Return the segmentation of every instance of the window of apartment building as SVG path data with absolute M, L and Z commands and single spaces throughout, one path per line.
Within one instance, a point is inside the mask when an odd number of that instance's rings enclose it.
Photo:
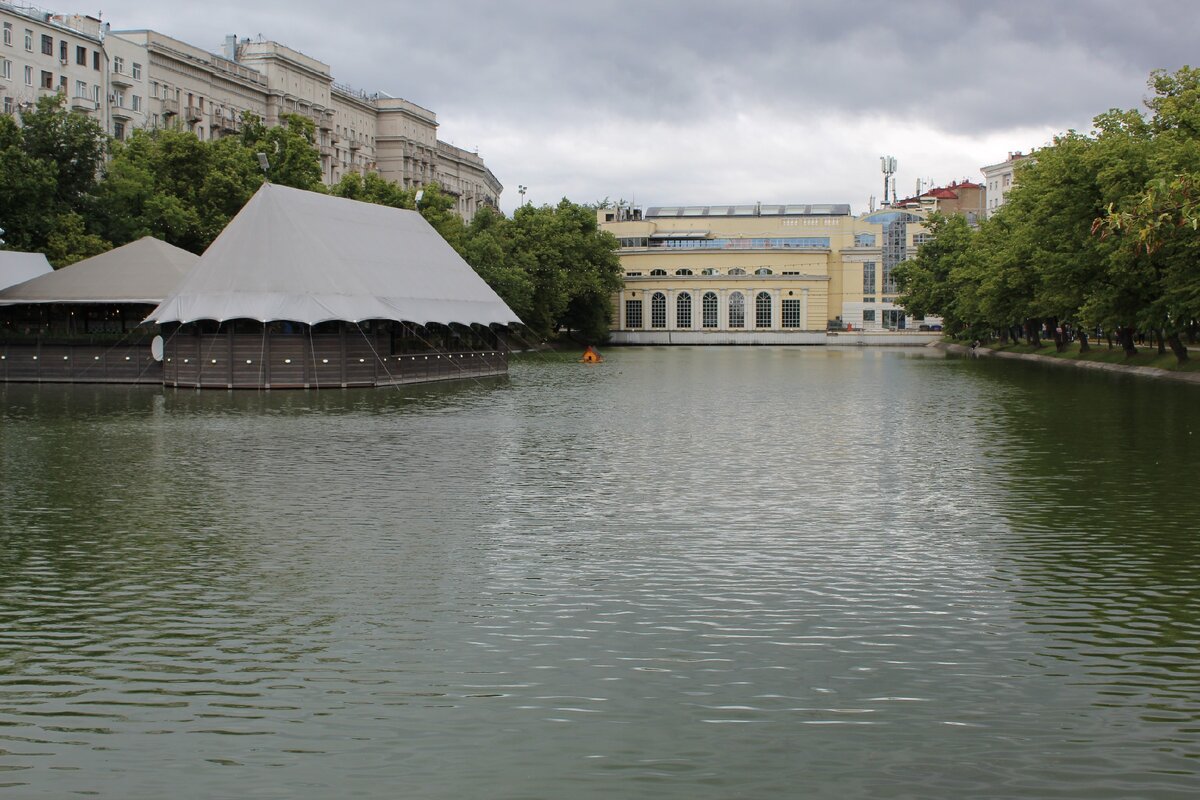
M 41 37 L 41 52 L 45 55 L 53 56 L 53 40 L 51 36 L 43 34 Z
M 121 122 L 113 122 L 113 135 L 116 140 L 124 140 L 125 136 L 125 125 Z
M 13 27 L 11 22 L 3 22 L 3 43 L 7 46 L 12 46 L 13 32 Z
M 868 233 L 860 233 L 855 235 L 855 247 L 874 247 L 876 243 L 876 238 L 874 234 Z
M 1 73 L 4 79 L 11 80 L 12 74 L 12 62 L 9 60 L 3 60 L 0 66 Z
M 756 275 L 771 275 L 774 273 L 771 269 L 764 267 L 755 270 L 754 273 Z
M 125 108 L 125 97 L 123 92 L 119 91 L 115 91 L 113 94 L 114 102 L 115 106 L 119 108 Z
M 141 79 L 142 75 L 142 65 L 138 63 L 134 62 L 132 65 L 132 78 L 137 79 Z
M 914 246 L 920 246 L 928 243 L 934 240 L 934 236 L 932 234 L 924 233 L 920 233 L 913 236 L 913 242 Z
M 692 304 L 691 295 L 687 293 L 682 293 L 677 297 L 676 322 L 677 328 L 690 328 L 692 325 Z
M 871 309 L 869 310 L 863 310 L 862 314 L 862 318 L 864 322 L 874 322 L 876 318 L 876 314 L 875 310 Z
M 75 88 L 75 98 L 82 98 L 86 99 L 90 97 L 89 87 L 85 81 L 77 81 Z
M 33 70 L 31 66 L 26 65 L 24 68 L 24 77 L 25 85 L 29 86 L 33 86 Z
M 25 29 L 24 34 L 24 42 L 25 50 L 29 52 L 33 52 L 33 31 L 29 29 Z
M 157 81 L 152 81 L 150 85 L 150 96 L 154 98 L 159 98 L 159 85 Z
M 134 111 L 142 111 L 142 98 L 138 95 L 132 95 L 131 100 L 131 109 Z
M 651 328 L 666 328 L 666 296 L 661 292 L 656 292 L 651 299 Z
M 6 96 L 3 101 L 3 113 L 8 114 L 14 113 L 14 105 L 12 97 Z
M 53 77 L 53 73 L 48 71 L 42 70 L 40 74 L 40 87 L 44 89 L 54 89 Z
M 124 73 L 124 59 L 121 57 L 114 56 L 112 62 L 113 66 L 113 70 L 115 73 L 122 74 Z
M 643 327 L 642 300 L 626 300 L 625 307 L 625 326 L 628 328 L 639 328 Z
M 718 299 L 715 292 L 706 292 L 702 298 L 702 326 L 705 328 L 718 328 Z
M 728 273 L 731 276 L 744 276 L 747 274 L 745 269 L 739 268 L 731 268 Z
M 82 46 L 76 46 L 76 64 L 86 66 L 87 64 L 87 48 Z
M 649 275 L 658 277 L 667 275 L 666 269 L 651 269 Z
M 675 271 L 675 275 L 680 276 L 693 276 L 693 270 L 684 268 L 686 269 L 678 269 Z
M 875 262 L 865 262 L 863 265 L 863 293 L 874 293 L 876 289 L 876 266 Z
M 746 298 L 739 290 L 730 295 L 730 327 L 746 327 Z
M 60 39 L 59 56 L 60 61 L 64 64 L 68 63 L 68 55 L 69 47 L 68 42 Z
M 771 328 L 773 323 L 772 304 L 770 293 L 763 291 L 757 294 L 755 302 L 756 310 L 756 328 Z
M 99 71 L 101 67 L 100 66 L 100 59 L 101 55 L 100 51 L 93 51 L 93 55 L 92 64 L 94 70 Z
M 802 328 L 803 326 L 801 311 L 801 299 L 782 299 L 782 326 L 785 328 Z
M 93 98 L 96 103 L 99 104 L 101 97 L 101 87 L 98 85 L 93 85 Z

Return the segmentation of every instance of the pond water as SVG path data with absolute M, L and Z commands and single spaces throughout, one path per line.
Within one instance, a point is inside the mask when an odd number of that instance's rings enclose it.
M 0 385 L 0 797 L 495 798 L 1068 798 L 1193 797 L 1200 786 L 1200 391 L 1195 387 L 1001 361 L 947 358 L 929 350 L 805 348 L 614 348 L 594 367 L 545 356 L 516 358 L 508 378 L 397 390 L 213 393 L 116 387 Z

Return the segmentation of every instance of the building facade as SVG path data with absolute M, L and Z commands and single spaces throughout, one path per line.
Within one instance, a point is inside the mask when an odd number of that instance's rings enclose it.
M 898 291 L 893 272 L 924 240 L 923 216 L 907 210 L 887 208 L 864 216 L 853 216 L 848 205 L 759 205 L 707 206 L 599 209 L 599 226 L 618 238 L 625 284 L 615 301 L 614 340 L 627 343 L 661 341 L 659 334 L 668 332 L 696 334 L 685 341 L 728 343 L 824 342 L 827 330 L 879 332 L 917 328 L 926 321 L 909 318 L 894 302 Z
M 152 30 L 113 30 L 98 18 L 78 15 L 56 15 L 33 8 L 0 2 L 3 39 L 0 48 L 0 96 L 5 114 L 32 107 L 42 95 L 63 95 L 70 110 L 91 115 L 109 135 L 120 141 L 139 128 L 179 127 L 207 140 L 237 132 L 244 115 L 253 114 L 269 125 L 279 125 L 284 114 L 297 114 L 313 120 L 324 182 L 331 185 L 349 173 L 375 172 L 410 189 L 436 182 L 455 200 L 457 210 L 468 222 L 482 206 L 498 207 L 503 187 L 479 155 L 438 140 L 437 114 L 412 102 L 380 93 L 369 94 L 335 82 L 329 65 L 275 41 L 227 38 L 220 56 Z
M 986 194 L 986 215 L 989 216 L 1005 203 L 1006 196 L 1015 183 L 1016 165 L 1030 157 L 1018 151 L 1009 153 L 1005 161 L 982 167 L 981 171 L 983 175 Z

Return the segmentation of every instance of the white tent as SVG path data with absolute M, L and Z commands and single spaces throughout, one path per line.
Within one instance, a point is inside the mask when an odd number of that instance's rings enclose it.
M 24 282 L 36 277 L 54 271 L 45 256 L 40 253 L 28 253 L 12 251 L 0 251 L 0 290 Z
M 182 283 L 148 317 L 158 323 L 240 319 L 264 321 L 287 320 L 311 324 L 334 320 L 357 322 L 374 318 L 416 323 L 509 324 L 520 320 L 419 213 L 268 184 L 259 190 L 206 251 Z
M 151 237 L 145 237 L 136 241 L 55 271 L 51 271 L 0 291 L 0 305 L 43 303 L 123 303 L 158 304 L 177 286 L 190 268 L 198 261 L 198 256 Z

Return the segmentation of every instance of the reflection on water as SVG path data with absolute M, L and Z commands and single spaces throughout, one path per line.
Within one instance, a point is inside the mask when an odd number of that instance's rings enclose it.
M 397 390 L 206 394 L 113 387 L 0 386 L 0 792 L 47 799 L 82 793 L 122 797 L 717 798 L 740 797 L 1185 797 L 1198 782 L 1200 679 L 1195 482 L 1200 421 L 1195 388 L 931 356 L 922 351 L 804 348 L 615 349 L 596 367 L 536 357 L 515 361 L 509 379 Z

